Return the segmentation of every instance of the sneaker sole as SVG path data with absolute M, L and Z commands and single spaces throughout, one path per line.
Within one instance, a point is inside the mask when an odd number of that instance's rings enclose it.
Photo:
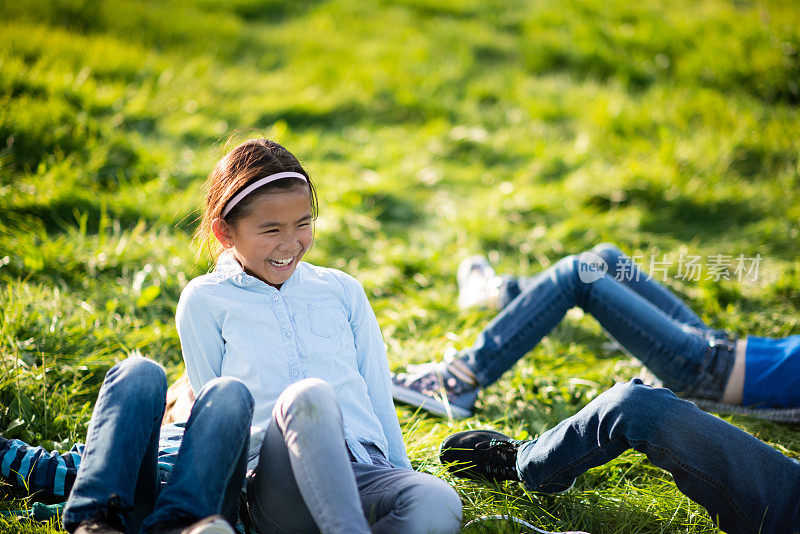
M 396 400 L 402 403 L 412 405 L 418 407 L 438 416 L 457 419 L 469 417 L 473 415 L 473 411 L 457 406 L 453 404 L 449 404 L 449 408 L 443 403 L 430 397 L 409 389 L 394 384 L 392 396 Z

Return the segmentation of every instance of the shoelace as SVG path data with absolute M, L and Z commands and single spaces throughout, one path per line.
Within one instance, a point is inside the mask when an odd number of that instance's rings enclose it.
M 479 467 L 488 475 L 499 475 L 506 478 L 517 479 L 518 477 L 516 470 L 516 458 L 517 448 L 515 444 L 508 441 L 491 439 L 490 441 L 477 444 L 475 448 L 479 455 Z
M 447 371 L 446 366 L 441 363 L 434 362 L 423 364 L 409 365 L 407 369 L 407 373 L 401 373 L 397 375 L 400 380 L 407 384 L 416 384 L 415 389 L 421 392 L 427 392 L 436 395 L 440 395 L 444 392 L 447 397 L 451 395 L 458 395 L 466 389 L 464 384 Z

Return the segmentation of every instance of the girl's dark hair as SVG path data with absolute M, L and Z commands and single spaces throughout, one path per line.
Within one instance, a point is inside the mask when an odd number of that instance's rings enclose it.
M 195 236 L 200 246 L 201 251 L 207 248 L 214 259 L 222 252 L 222 247 L 213 237 L 211 226 L 214 219 L 222 217 L 222 212 L 229 200 L 238 192 L 252 182 L 263 177 L 280 172 L 291 171 L 302 174 L 307 178 L 307 182 L 297 178 L 288 178 L 276 180 L 265 185 L 239 202 L 224 218 L 228 224 L 235 225 L 238 220 L 249 214 L 254 200 L 261 194 L 268 191 L 297 189 L 304 188 L 308 190 L 311 204 L 312 216 L 315 220 L 318 213 L 318 205 L 316 191 L 311 179 L 295 156 L 280 144 L 265 138 L 255 138 L 243 142 L 231 150 L 217 163 L 204 184 L 205 198 L 202 219 Z

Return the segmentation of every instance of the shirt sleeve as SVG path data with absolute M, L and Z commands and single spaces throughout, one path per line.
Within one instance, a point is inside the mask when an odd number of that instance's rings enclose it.
M 83 445 L 76 444 L 71 451 L 62 453 L 55 451 L 50 452 L 41 447 L 33 447 L 22 441 L 16 439 L 6 440 L 0 437 L 0 471 L 2 475 L 2 479 L 27 495 L 61 499 L 68 497 L 76 477 L 80 463 Z
M 220 326 L 203 302 L 195 287 L 190 283 L 181 294 L 176 311 L 176 324 L 188 377 L 193 390 L 196 394 L 200 392 L 205 383 L 221 375 L 221 367 L 224 348 L 224 344 Z
M 350 322 L 354 335 L 358 368 L 366 383 L 370 400 L 374 411 L 379 420 L 388 443 L 388 460 L 394 466 L 410 469 L 411 465 L 407 456 L 402 434 L 391 394 L 392 389 L 386 349 L 377 320 L 364 291 L 360 284 L 354 280 L 357 287 Z

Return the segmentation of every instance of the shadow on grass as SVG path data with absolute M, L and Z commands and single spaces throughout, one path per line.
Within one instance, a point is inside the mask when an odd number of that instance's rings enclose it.
M 798 154 L 789 150 L 776 150 L 754 143 L 741 143 L 734 147 L 731 160 L 728 167 L 729 171 L 733 172 L 746 179 L 757 179 L 759 175 L 770 176 L 784 168 L 794 168 L 798 161 Z
M 257 22 L 272 23 L 281 22 L 289 18 L 295 18 L 304 14 L 317 5 L 321 3 L 320 0 L 252 0 L 246 1 L 235 2 L 230 5 L 230 10 L 246 22 Z M 207 5 L 216 5 L 216 3 L 210 3 Z
M 748 199 L 708 199 L 698 200 L 684 196 L 674 198 L 665 190 L 657 186 L 649 185 L 624 191 L 624 199 L 611 200 L 611 195 L 593 195 L 584 200 L 584 205 L 602 211 L 625 205 L 632 205 L 641 208 L 643 215 L 639 227 L 642 231 L 657 234 L 666 234 L 684 242 L 694 241 L 703 244 L 719 243 L 722 235 L 734 240 L 739 236 L 746 236 L 748 227 L 773 217 L 758 204 Z M 796 242 L 788 234 L 785 238 L 779 233 L 758 244 L 760 252 L 788 259 L 794 257 L 792 250 L 796 250 Z
M 642 228 L 655 232 L 669 230 L 676 225 L 694 228 L 694 233 L 699 234 L 717 235 L 732 225 L 754 222 L 768 215 L 747 200 L 709 199 L 700 202 L 685 196 L 674 198 L 665 190 L 656 186 L 648 185 L 626 190 L 623 200 L 615 202 L 606 196 L 595 195 L 588 198 L 583 204 L 603 210 L 607 210 L 620 205 L 631 204 L 641 207 L 646 214 Z
M 342 102 L 329 107 L 292 106 L 279 111 L 263 113 L 256 122 L 257 127 L 267 127 L 279 120 L 285 121 L 292 129 L 316 129 L 340 131 L 342 128 L 359 124 L 382 125 L 407 124 L 420 124 L 433 117 L 446 114 L 445 110 L 420 102 L 405 104 L 397 102 L 392 93 L 377 94 L 367 102 L 355 101 Z
M 6 207 L 0 211 L 0 226 L 11 228 L 15 227 L 18 221 L 33 218 L 42 222 L 43 227 L 47 234 L 52 235 L 62 233 L 78 225 L 76 216 L 85 217 L 85 231 L 87 235 L 95 234 L 99 231 L 101 222 L 105 218 L 112 219 L 118 222 L 124 230 L 135 227 L 140 221 L 144 220 L 149 223 L 155 223 L 155 220 L 149 220 L 142 212 L 131 208 L 115 207 L 103 207 L 100 200 L 77 195 L 73 196 L 58 198 L 48 203 Z

